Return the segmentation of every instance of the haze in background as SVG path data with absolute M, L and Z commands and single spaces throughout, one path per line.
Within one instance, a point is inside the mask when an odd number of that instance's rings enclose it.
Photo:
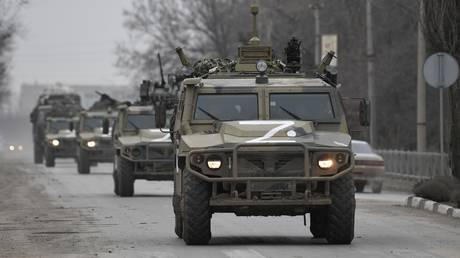
M 64 84 L 126 84 L 127 79 L 119 75 L 114 65 L 115 59 L 114 51 L 116 42 L 125 38 L 126 33 L 122 26 L 123 18 L 122 14 L 123 8 L 129 5 L 131 1 L 121 0 L 32 0 L 24 9 L 21 14 L 22 32 L 20 37 L 16 41 L 16 48 L 13 59 L 12 80 L 12 90 L 17 97 L 19 86 L 23 83 L 53 83 L 60 82 Z

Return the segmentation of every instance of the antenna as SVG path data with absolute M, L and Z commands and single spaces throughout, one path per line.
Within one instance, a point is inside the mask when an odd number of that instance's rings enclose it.
M 260 40 L 258 36 L 257 23 L 257 16 L 259 9 L 258 5 L 254 4 L 253 3 L 250 7 L 251 14 L 253 15 L 252 24 L 252 37 L 249 41 L 249 44 L 252 45 L 256 46 L 260 44 Z
M 160 69 L 161 81 L 161 86 L 163 89 L 166 83 L 164 79 L 163 69 L 162 66 L 161 57 L 159 53 L 157 55 Z

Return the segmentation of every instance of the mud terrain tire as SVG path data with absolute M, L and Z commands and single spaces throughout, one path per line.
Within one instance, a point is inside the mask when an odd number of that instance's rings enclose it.
M 135 181 L 133 173 L 134 171 L 133 163 L 126 159 L 120 156 L 119 160 L 118 175 L 118 185 L 119 195 L 122 197 L 129 197 L 133 196 L 134 192 L 134 181 Z
M 325 238 L 327 235 L 327 210 L 325 209 L 317 209 L 319 210 L 312 211 L 310 214 L 310 231 L 312 234 L 314 238 Z
M 78 148 L 78 161 L 77 165 L 78 173 L 81 174 L 89 174 L 90 172 L 90 165 L 88 153 L 87 151 L 81 148 Z
M 43 148 L 38 143 L 34 142 L 34 163 L 37 164 L 42 164 L 43 162 Z
M 354 237 L 354 231 L 355 209 L 356 204 L 355 199 L 355 189 L 352 176 L 350 173 L 331 182 L 330 193 L 332 202 L 328 209 L 327 219 L 328 229 L 326 240 L 331 244 L 350 244 Z
M 119 159 L 121 159 L 117 156 L 115 156 L 114 159 L 114 167 L 112 177 L 113 175 L 114 185 L 114 192 L 118 197 L 119 193 L 119 186 L 118 179 L 119 175 L 118 174 L 118 170 L 120 166 L 119 165 Z
M 212 216 L 209 205 L 210 191 L 210 187 L 209 183 L 199 179 L 184 168 L 183 183 L 183 196 L 184 200 L 183 221 L 183 228 L 182 237 L 187 245 L 207 245 L 211 237 L 211 216 Z
M 53 154 L 53 150 L 47 147 L 45 149 L 45 166 L 48 167 L 54 167 L 55 165 L 55 158 Z

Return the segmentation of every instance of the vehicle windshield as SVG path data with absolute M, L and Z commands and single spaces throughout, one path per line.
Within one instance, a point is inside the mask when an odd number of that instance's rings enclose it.
M 126 121 L 124 130 L 129 131 L 136 131 L 142 129 L 152 129 L 156 128 L 155 120 L 155 116 L 151 114 L 129 114 Z
M 329 93 L 281 93 L 270 94 L 270 119 L 292 120 L 325 121 L 334 119 L 335 117 L 330 98 Z
M 257 94 L 202 94 L 197 97 L 196 109 L 194 115 L 194 120 L 218 120 L 222 121 L 243 120 L 258 120 L 258 105 Z
M 61 130 L 69 130 L 71 121 L 67 121 L 63 120 L 64 121 L 49 121 L 48 123 L 48 127 L 47 131 L 50 133 L 56 134 L 57 133 Z
M 85 117 L 83 120 L 83 127 L 82 131 L 94 131 L 94 129 L 103 127 L 103 122 L 105 118 L 103 117 Z M 110 122 L 110 127 L 112 127 L 114 120 L 114 118 L 108 118 Z
M 353 153 L 365 153 L 367 154 L 374 153 L 373 149 L 371 147 L 368 143 L 364 142 L 360 142 L 352 141 L 352 143 L 351 145 Z

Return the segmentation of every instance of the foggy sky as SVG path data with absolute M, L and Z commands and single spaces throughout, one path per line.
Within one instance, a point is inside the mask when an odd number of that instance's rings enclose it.
M 31 0 L 21 13 L 22 32 L 16 42 L 16 48 L 13 58 L 13 67 L 12 72 L 13 86 L 16 90 L 20 84 L 24 82 L 54 83 L 59 82 L 73 84 L 125 84 L 127 79 L 119 75 L 114 65 L 115 59 L 114 51 L 116 42 L 126 38 L 126 33 L 122 26 L 123 19 L 122 14 L 123 8 L 129 6 L 130 1 L 124 0 Z

